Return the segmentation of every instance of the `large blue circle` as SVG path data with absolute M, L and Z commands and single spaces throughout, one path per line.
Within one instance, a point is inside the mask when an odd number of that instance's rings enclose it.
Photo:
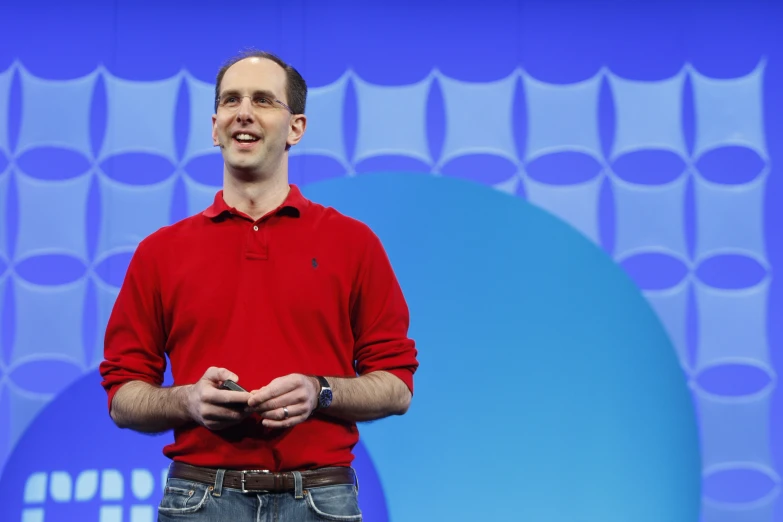
M 367 222 L 382 238 L 407 297 L 412 315 L 411 334 L 418 343 L 421 367 L 416 376 L 416 392 L 411 410 L 405 416 L 361 425 L 362 440 L 373 459 L 358 445 L 357 465 L 364 468 L 360 494 L 368 520 L 385 520 L 387 505 L 391 520 L 521 520 L 626 522 L 690 522 L 697 520 L 700 501 L 700 465 L 695 417 L 689 393 L 673 349 L 654 313 L 628 277 L 606 254 L 565 223 L 514 197 L 464 181 L 407 174 L 381 174 L 329 181 L 304 187 L 308 196 Z M 23 502 L 23 488 L 31 472 L 66 471 L 74 478 L 81 470 L 114 468 L 127 478 L 133 469 L 162 470 L 166 463 L 159 450 L 167 440 L 118 430 L 111 425 L 97 375 L 91 373 L 43 409 L 14 450 L 0 482 L 0 499 L 16 519 L 26 507 L 88 520 L 106 503 L 97 496 L 86 502 Z M 124 500 L 111 502 L 127 510 L 138 501 L 125 484 Z
M 635 285 L 610 257 L 569 225 L 518 198 L 468 182 L 416 174 L 391 173 L 332 180 L 305 187 L 305 195 L 368 223 L 383 240 L 408 300 L 412 318 L 411 335 L 417 342 L 421 366 L 415 380 L 415 394 L 410 411 L 404 416 L 361 426 L 362 437 L 379 469 L 392 520 L 495 520 L 635 522 L 692 522 L 698 519 L 700 500 L 700 461 L 695 414 L 686 380 L 662 325 Z

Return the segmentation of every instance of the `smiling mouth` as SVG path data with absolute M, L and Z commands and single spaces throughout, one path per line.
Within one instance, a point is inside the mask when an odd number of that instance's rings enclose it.
M 259 137 L 248 133 L 238 133 L 233 136 L 234 140 L 240 143 L 245 144 L 253 143 L 259 141 L 260 139 Z

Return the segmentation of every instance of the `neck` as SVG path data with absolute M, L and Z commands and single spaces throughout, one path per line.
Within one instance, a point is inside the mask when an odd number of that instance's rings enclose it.
M 265 179 L 243 180 L 224 172 L 223 189 L 223 198 L 226 204 L 246 214 L 255 220 L 260 218 L 283 203 L 290 190 L 287 178 L 275 176 Z

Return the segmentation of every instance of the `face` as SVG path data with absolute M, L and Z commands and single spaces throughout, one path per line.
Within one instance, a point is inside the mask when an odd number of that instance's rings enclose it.
M 287 148 L 299 142 L 304 132 L 306 121 L 304 115 L 293 115 L 275 100 L 288 104 L 286 93 L 287 78 L 283 68 L 273 61 L 263 58 L 247 58 L 231 66 L 225 73 L 220 86 L 220 96 L 233 93 L 239 101 L 238 106 L 232 108 L 219 106 L 217 112 L 212 118 L 212 135 L 214 144 L 220 146 L 227 171 L 246 179 L 256 179 L 287 173 Z M 256 107 L 252 101 L 254 97 L 265 101 L 264 106 Z

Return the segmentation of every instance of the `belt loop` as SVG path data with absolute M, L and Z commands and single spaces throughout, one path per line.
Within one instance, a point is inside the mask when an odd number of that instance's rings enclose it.
M 355 470 L 355 469 L 351 467 L 351 469 L 353 472 L 356 489 L 357 494 L 358 496 L 359 490 L 359 480 L 358 475 Z
M 304 498 L 303 492 L 302 481 L 302 474 L 298 471 L 294 471 L 292 472 L 294 479 L 294 493 L 295 499 L 300 499 Z
M 214 487 L 213 492 L 213 496 L 218 497 L 222 496 L 222 492 L 224 477 L 226 470 L 224 469 L 218 469 L 216 475 Z

